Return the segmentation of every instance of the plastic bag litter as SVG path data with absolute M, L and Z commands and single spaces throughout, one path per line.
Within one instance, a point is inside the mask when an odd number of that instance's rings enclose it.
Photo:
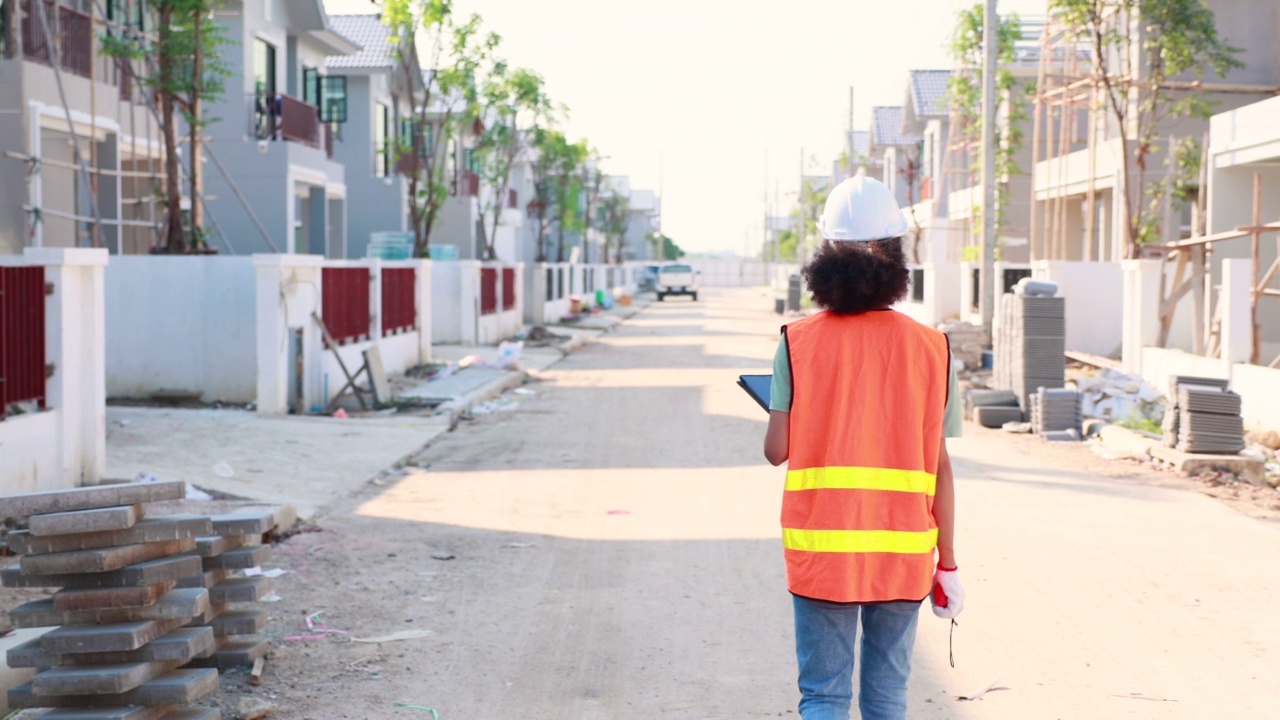
M 514 370 L 518 370 L 524 343 L 520 341 L 513 342 L 509 341 L 504 341 L 498 347 L 498 353 L 494 360 L 487 364 L 492 367 L 501 369 Z

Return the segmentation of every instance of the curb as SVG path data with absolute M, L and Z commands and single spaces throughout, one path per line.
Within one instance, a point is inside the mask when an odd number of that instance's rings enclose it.
M 525 383 L 527 376 L 525 370 L 507 372 L 503 377 L 495 379 L 457 399 L 442 404 L 435 409 L 437 415 L 450 415 L 450 430 L 455 428 L 461 416 L 477 405 L 494 398 Z

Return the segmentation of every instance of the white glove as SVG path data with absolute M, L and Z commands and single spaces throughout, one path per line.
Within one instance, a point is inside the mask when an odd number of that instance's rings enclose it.
M 935 571 L 933 591 L 930 596 L 933 613 L 938 617 L 945 619 L 953 619 L 959 615 L 963 608 L 965 596 L 965 591 L 958 577 L 958 568 L 946 570 L 939 568 Z

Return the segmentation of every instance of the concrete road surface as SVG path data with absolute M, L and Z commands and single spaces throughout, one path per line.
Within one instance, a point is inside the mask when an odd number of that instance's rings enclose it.
M 321 523 L 327 531 L 292 539 L 301 574 L 282 577 L 279 592 L 325 610 L 328 623 L 366 634 L 428 628 L 431 637 L 386 645 L 371 659 L 337 644 L 284 650 L 278 663 L 283 717 L 424 717 L 394 700 L 436 709 L 443 720 L 695 720 L 796 716 L 790 595 L 785 591 L 778 525 L 782 472 L 761 460 L 765 415 L 733 383 L 741 371 L 767 371 L 781 323 L 760 291 L 705 290 L 699 303 L 678 299 L 659 304 L 552 368 L 513 413 L 488 416 L 443 438 L 420 459 L 430 467 L 368 491 Z M 949 668 L 947 625 L 924 609 L 918 638 L 910 717 L 936 719 L 1280 718 L 1280 530 L 1190 491 L 1092 474 L 1068 454 L 1038 442 L 967 428 L 971 436 L 953 443 L 959 481 L 959 564 L 970 595 L 955 635 L 955 669 Z M 975 702 L 956 698 L 994 683 L 998 688 Z M 379 667 L 372 679 L 353 669 L 366 661 Z

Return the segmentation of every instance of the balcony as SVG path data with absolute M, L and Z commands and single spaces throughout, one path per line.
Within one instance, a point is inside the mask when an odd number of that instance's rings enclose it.
M 478 174 L 474 172 L 464 171 L 458 177 L 456 194 L 460 196 L 471 197 L 476 197 L 479 195 L 480 183 L 480 179 Z
M 65 6 L 58 5 L 52 0 L 39 0 L 40 11 L 32 12 L 33 0 L 26 0 L 22 4 L 22 42 L 25 57 L 29 60 L 52 66 L 52 52 L 46 38 L 57 44 L 60 69 L 86 78 L 91 75 L 94 39 L 91 19 L 88 15 Z
M 318 108 L 291 96 L 282 94 L 271 96 L 255 93 L 249 95 L 249 104 L 252 109 L 250 130 L 259 140 L 283 140 L 301 143 L 314 148 L 323 149 L 332 157 L 332 136 L 327 127 L 320 122 Z

